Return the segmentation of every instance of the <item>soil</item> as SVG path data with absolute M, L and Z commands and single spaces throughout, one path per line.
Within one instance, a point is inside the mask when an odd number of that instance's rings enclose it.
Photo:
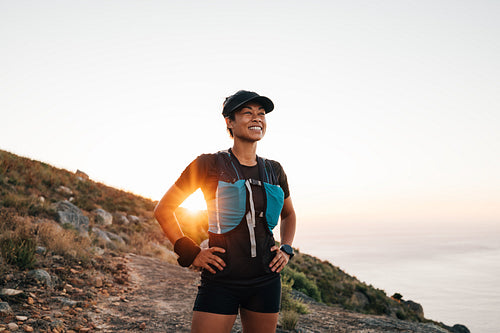
M 129 272 L 129 285 L 126 293 L 121 296 L 104 297 L 96 303 L 96 311 L 90 316 L 97 331 L 108 332 L 189 332 L 192 313 L 192 307 L 200 279 L 198 272 L 152 258 L 132 254 L 128 254 L 124 260 Z M 311 301 L 308 305 L 310 313 L 301 315 L 295 332 L 352 332 L 373 333 L 402 332 L 443 333 L 448 331 L 431 324 L 408 322 L 388 317 L 366 315 L 347 311 L 337 307 L 332 307 Z M 231 332 L 241 332 L 241 324 L 238 318 Z M 278 328 L 277 332 L 287 332 Z

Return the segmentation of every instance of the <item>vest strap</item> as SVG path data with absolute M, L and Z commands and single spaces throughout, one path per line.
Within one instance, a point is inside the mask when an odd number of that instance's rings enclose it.
M 246 180 L 245 184 L 249 192 L 249 203 L 250 209 L 248 213 L 246 215 L 247 224 L 249 231 L 251 247 L 251 257 L 256 257 L 256 246 L 255 231 L 254 229 L 256 225 L 255 220 L 255 210 L 253 198 L 253 195 L 251 187 L 250 179 L 249 179 L 247 180 Z

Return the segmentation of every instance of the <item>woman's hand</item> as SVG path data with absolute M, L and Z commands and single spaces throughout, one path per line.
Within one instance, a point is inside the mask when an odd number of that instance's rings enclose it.
M 195 265 L 193 266 L 204 268 L 213 274 L 217 272 L 209 265 L 213 265 L 221 272 L 226 265 L 225 262 L 218 256 L 213 253 L 216 252 L 225 253 L 225 249 L 217 247 L 212 247 L 208 249 L 202 249 L 198 254 L 191 265 Z
M 269 266 L 273 272 L 275 272 L 279 273 L 287 264 L 289 260 L 289 255 L 279 249 L 279 247 L 275 245 L 271 248 L 271 252 L 276 251 L 276 254 Z

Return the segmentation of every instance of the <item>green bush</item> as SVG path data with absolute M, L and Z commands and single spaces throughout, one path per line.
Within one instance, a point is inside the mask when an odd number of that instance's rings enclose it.
M 321 295 L 318 287 L 315 282 L 307 278 L 303 272 L 299 272 L 289 267 L 285 267 L 282 274 L 293 280 L 292 288 L 296 290 L 300 291 L 317 301 L 321 301 Z
M 292 286 L 294 282 L 289 276 L 282 275 L 282 285 L 281 306 L 281 310 L 286 311 L 288 310 L 296 312 L 300 314 L 308 314 L 309 310 L 306 304 L 305 304 L 299 300 L 293 298 L 292 293 Z
M 0 240 L 0 251 L 6 263 L 16 265 L 22 269 L 27 268 L 32 268 L 36 260 L 35 256 L 36 248 L 36 242 L 34 239 L 30 238 L 25 235 L 19 235 L 12 238 L 4 238 Z

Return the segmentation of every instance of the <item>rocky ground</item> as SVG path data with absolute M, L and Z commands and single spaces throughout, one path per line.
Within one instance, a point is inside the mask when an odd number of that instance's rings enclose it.
M 51 282 L 45 281 L 40 277 L 32 277 L 33 273 L 7 277 L 2 297 L 3 303 L 8 303 L 10 308 L 1 312 L 0 332 L 99 332 L 189 332 L 192 306 L 199 282 L 199 273 L 195 271 L 152 258 L 130 254 L 125 257 L 108 257 L 94 263 L 99 269 L 90 273 L 77 265 L 67 267 L 55 265 L 50 270 Z M 300 316 L 295 332 L 361 332 L 365 333 L 388 332 L 402 332 L 442 333 L 449 332 L 432 324 L 407 322 L 388 317 L 364 315 L 308 301 L 309 313 Z M 241 332 L 241 325 L 238 319 L 232 332 Z M 58 287 L 57 282 L 63 278 L 70 282 Z M 104 274 L 97 272 L 109 272 Z M 278 328 L 278 332 L 284 332 Z

